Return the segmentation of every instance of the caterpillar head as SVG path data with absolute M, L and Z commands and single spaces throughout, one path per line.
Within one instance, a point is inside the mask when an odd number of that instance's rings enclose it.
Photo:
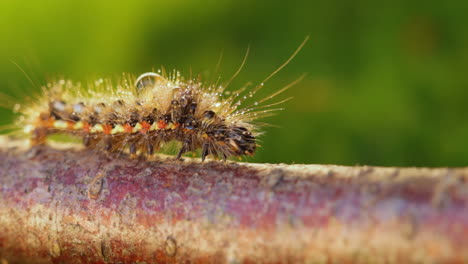
M 230 128 L 226 131 L 225 137 L 225 141 L 230 148 L 230 149 L 236 156 L 247 155 L 254 155 L 256 148 L 256 140 L 252 133 L 245 127 L 239 126 L 235 126 Z

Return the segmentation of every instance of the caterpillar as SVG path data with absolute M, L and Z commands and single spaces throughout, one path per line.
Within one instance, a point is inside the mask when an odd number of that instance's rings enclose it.
M 308 36 L 293 53 L 288 60 L 259 84 L 248 90 L 246 86 L 230 93 L 226 88 L 235 76 L 240 72 L 247 58 L 247 53 L 239 69 L 225 85 L 207 84 L 195 79 L 184 79 L 178 71 L 167 73 L 163 70 L 144 73 L 136 77 L 126 73 L 116 82 L 109 79 L 100 79 L 85 86 L 68 80 L 59 80 L 42 87 L 42 94 L 29 98 L 29 102 L 23 105 L 15 104 L 15 110 L 19 115 L 15 124 L 25 134 L 29 136 L 32 145 L 43 145 L 51 134 L 64 134 L 81 138 L 85 147 L 111 152 L 120 152 L 127 151 L 132 156 L 149 156 L 169 142 L 176 141 L 181 145 L 175 159 L 181 159 L 184 153 L 201 150 L 201 158 L 203 162 L 208 155 L 225 160 L 230 157 L 253 156 L 258 146 L 257 138 L 261 133 L 255 120 L 272 114 L 280 108 L 271 108 L 289 99 L 266 104 L 271 99 L 298 82 L 301 78 L 273 93 L 247 106 L 241 106 L 246 99 L 254 96 L 268 80 L 292 60 L 308 40 Z

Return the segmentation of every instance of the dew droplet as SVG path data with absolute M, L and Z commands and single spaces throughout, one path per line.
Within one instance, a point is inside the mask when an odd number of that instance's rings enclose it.
M 21 107 L 21 105 L 19 104 L 15 104 L 13 108 L 13 112 L 16 113 L 18 113 Z
M 79 102 L 81 103 L 74 104 L 73 107 L 73 111 L 76 113 L 81 113 L 83 112 L 85 107 L 84 104 L 85 103 Z
M 139 92 L 147 88 L 151 88 L 155 86 L 157 80 L 163 80 L 163 77 L 160 75 L 156 73 L 152 72 L 148 72 L 143 74 L 142 74 L 136 79 L 135 83 L 135 87 L 136 87 L 138 92 Z

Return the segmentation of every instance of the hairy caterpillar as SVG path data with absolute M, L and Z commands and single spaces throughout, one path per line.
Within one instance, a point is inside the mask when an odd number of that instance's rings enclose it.
M 286 62 L 259 84 L 249 91 L 245 87 L 231 93 L 225 89 L 233 78 L 238 74 L 246 60 L 247 53 L 240 68 L 226 85 L 206 84 L 193 79 L 185 80 L 176 70 L 169 74 L 163 71 L 145 73 L 137 77 L 126 74 L 116 83 L 101 79 L 84 87 L 80 84 L 64 80 L 53 82 L 42 88 L 43 93 L 31 99 L 24 105 L 15 104 L 15 109 L 20 115 L 15 125 L 30 137 L 32 145 L 44 144 L 48 136 L 54 134 L 65 134 L 82 138 L 84 145 L 109 152 L 120 152 L 127 149 L 131 155 L 141 154 L 151 155 L 167 142 L 174 141 L 180 142 L 181 146 L 176 156 L 179 160 L 184 153 L 201 149 L 202 162 L 209 155 L 226 159 L 233 156 L 237 157 L 254 154 L 257 147 L 258 126 L 253 123 L 256 119 L 270 115 L 277 109 L 270 108 L 287 100 L 266 104 L 266 102 L 295 84 L 298 80 L 251 105 L 240 107 L 245 98 L 251 97 L 274 75 L 293 59 L 307 41 L 308 36 Z

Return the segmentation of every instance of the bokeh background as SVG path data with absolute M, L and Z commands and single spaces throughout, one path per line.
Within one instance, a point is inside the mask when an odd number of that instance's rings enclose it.
M 21 66 L 38 86 L 43 84 L 51 77 L 61 76 L 82 81 L 104 76 L 115 76 L 122 72 L 141 73 L 163 65 L 168 69 L 176 68 L 186 75 L 191 71 L 212 77 L 220 54 L 224 53 L 220 71 L 225 81 L 235 72 L 250 44 L 251 52 L 245 68 L 231 86 L 238 87 L 249 81 L 260 82 L 289 56 L 306 36 L 310 34 L 310 41 L 288 66 L 265 85 L 264 94 L 277 90 L 305 73 L 307 78 L 278 98 L 294 97 L 278 115 L 263 120 L 277 126 L 264 128 L 266 132 L 262 139 L 262 147 L 251 161 L 264 162 L 345 164 L 350 165 L 361 164 L 395 166 L 468 166 L 468 122 L 466 102 L 468 95 L 468 1 L 392 1 L 386 4 L 379 1 L 342 0 L 302 1 L 298 0 L 282 1 L 261 0 L 213 1 L 39 1 L 1 0 L 0 5 L 0 91 L 9 93 L 19 89 L 35 90 L 25 76 L 11 61 Z M 2 125 L 11 121 L 12 113 L 3 109 L 0 113 Z

